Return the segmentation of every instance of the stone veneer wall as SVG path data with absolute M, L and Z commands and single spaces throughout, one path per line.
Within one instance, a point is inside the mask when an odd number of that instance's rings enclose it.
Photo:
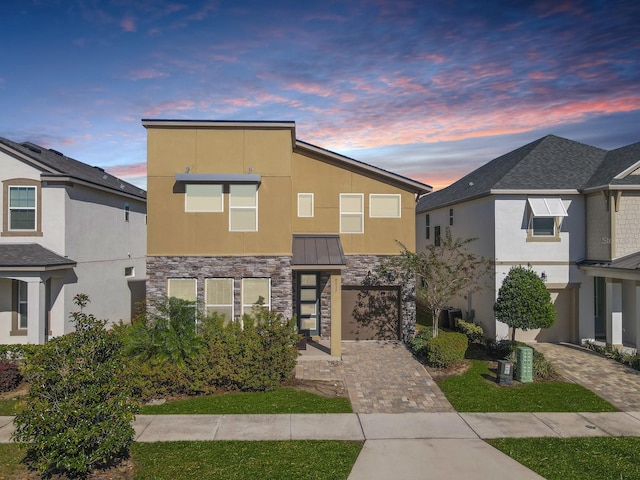
M 282 314 L 287 318 L 293 317 L 291 256 L 257 257 L 239 257 L 165 256 L 148 256 L 147 261 L 147 300 L 151 302 L 165 298 L 167 294 L 167 278 L 197 278 L 197 299 L 204 302 L 205 278 L 234 278 L 234 313 L 236 317 L 240 316 L 241 308 L 242 278 L 271 278 L 271 309 Z
M 197 295 L 199 301 L 204 301 L 205 278 L 234 278 L 234 310 L 237 317 L 241 311 L 241 278 L 271 278 L 271 308 L 289 318 L 294 315 L 295 291 L 294 275 L 291 268 L 291 257 L 286 256 L 262 257 L 232 257 L 148 256 L 147 261 L 147 300 L 151 302 L 165 298 L 167 293 L 167 278 L 197 278 Z M 376 266 L 381 265 L 388 256 L 366 255 L 347 255 L 347 269 L 342 270 L 342 284 L 349 286 L 371 284 Z M 401 286 L 402 298 L 402 338 L 405 342 L 415 334 L 416 309 L 415 302 L 415 281 L 399 277 L 397 281 L 380 280 L 374 284 L 386 286 Z M 331 293 L 330 272 L 320 272 L 321 306 L 321 336 L 327 338 L 331 336 L 330 314 L 331 304 L 330 297 Z

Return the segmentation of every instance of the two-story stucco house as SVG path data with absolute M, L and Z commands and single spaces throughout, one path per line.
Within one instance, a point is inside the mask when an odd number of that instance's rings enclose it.
M 101 318 L 115 322 L 130 320 L 135 303 L 144 300 L 146 229 L 146 192 L 103 171 L 70 158 L 59 152 L 30 143 L 17 143 L 0 137 L 0 165 L 2 230 L 0 234 L 0 344 L 28 343 L 37 344 L 71 331 L 70 312 L 77 310 L 72 300 L 77 293 L 84 293 L 90 296 L 90 312 Z
M 429 242 L 436 242 L 444 228 L 450 228 L 454 237 L 478 239 L 469 245 L 478 254 L 490 259 L 494 265 L 491 286 L 476 294 L 457 299 L 453 306 L 462 309 L 467 316 L 483 326 L 488 336 L 499 339 L 508 337 L 508 327 L 494 318 L 493 307 L 499 289 L 511 266 L 530 265 L 544 280 L 555 304 L 558 319 L 550 329 L 518 332 L 516 338 L 523 341 L 565 341 L 578 343 L 586 339 L 604 340 L 615 345 L 639 346 L 640 339 L 640 143 L 609 151 L 550 135 L 515 150 L 491 161 L 444 189 L 422 197 L 417 208 L 417 248 L 421 249 Z
M 340 355 L 340 339 L 408 338 L 415 328 L 415 301 L 400 302 L 401 288 L 411 292 L 414 284 L 388 283 L 371 285 L 367 275 L 388 257 L 400 253 L 399 241 L 413 249 L 415 240 L 415 207 L 418 197 L 432 189 L 427 185 L 295 139 L 295 122 L 243 122 L 142 119 L 148 134 L 148 199 L 147 298 L 151 301 L 171 296 L 199 302 L 207 311 L 222 314 L 228 319 L 239 319 L 261 300 L 265 306 L 288 317 L 296 316 L 300 333 L 330 340 L 332 355 Z M 381 313 L 381 299 L 392 309 Z

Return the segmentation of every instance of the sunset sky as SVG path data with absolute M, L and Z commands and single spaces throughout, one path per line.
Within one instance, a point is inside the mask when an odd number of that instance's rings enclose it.
M 298 139 L 422 181 L 440 189 L 497 156 L 550 133 L 608 149 L 640 141 L 640 1 L 582 1 L 373 0 L 325 1 L 35 0 L 4 0 L 0 9 L 0 136 L 16 141 L 31 141 L 110 172 L 141 186 L 146 186 L 146 132 L 140 118 L 235 120 L 295 120 Z

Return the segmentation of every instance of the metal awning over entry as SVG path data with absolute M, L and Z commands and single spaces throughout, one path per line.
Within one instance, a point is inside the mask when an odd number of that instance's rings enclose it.
M 340 270 L 346 268 L 346 259 L 341 244 L 339 235 L 293 235 L 292 246 L 292 269 L 297 270 Z

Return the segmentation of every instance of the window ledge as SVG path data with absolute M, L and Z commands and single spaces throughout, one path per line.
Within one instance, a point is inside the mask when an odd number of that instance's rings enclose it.
M 529 242 L 561 242 L 561 238 L 559 237 L 551 236 L 545 237 L 547 236 L 536 236 L 528 235 L 526 241 Z
M 10 336 L 27 336 L 27 331 L 26 329 L 22 329 L 20 330 L 11 330 L 10 332 Z
M 5 237 L 40 237 L 44 234 L 40 231 L 3 231 L 0 235 L 0 236 Z

